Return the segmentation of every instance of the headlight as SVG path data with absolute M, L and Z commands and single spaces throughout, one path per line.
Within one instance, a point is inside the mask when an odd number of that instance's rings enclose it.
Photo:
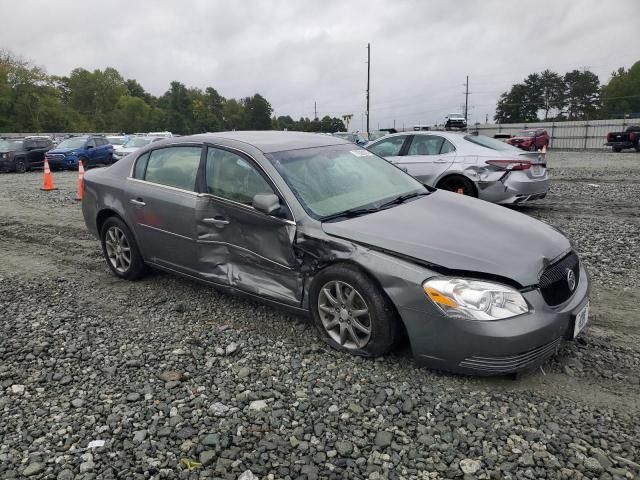
M 72 152 L 68 152 L 67 155 L 72 156 L 78 155 L 77 154 L 77 152 L 75 151 L 70 151 Z
M 449 317 L 473 320 L 494 320 L 508 318 L 529 312 L 527 303 L 518 291 L 508 286 L 496 283 L 470 279 L 445 277 L 438 277 L 425 281 L 422 286 L 426 294 L 443 313 Z

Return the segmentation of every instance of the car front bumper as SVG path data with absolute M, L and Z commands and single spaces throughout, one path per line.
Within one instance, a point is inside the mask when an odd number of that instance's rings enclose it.
M 0 159 L 0 172 L 7 172 L 14 171 L 15 169 L 15 162 L 14 160 L 10 158 L 11 159 Z
M 481 375 L 502 375 L 530 369 L 543 363 L 555 353 L 563 340 L 572 338 L 576 315 L 588 304 L 590 286 L 588 274 L 581 265 L 580 280 L 573 295 L 563 304 L 553 308 L 547 305 L 538 289 L 523 294 L 530 306 L 529 313 L 508 319 L 489 321 L 473 321 L 444 317 L 424 319 L 425 314 L 414 309 L 398 309 L 408 330 L 416 362 L 430 367 L 464 374 Z
M 77 168 L 78 164 L 78 156 L 66 156 L 63 158 L 47 158 L 48 163 L 51 168 L 58 168 L 62 169 Z

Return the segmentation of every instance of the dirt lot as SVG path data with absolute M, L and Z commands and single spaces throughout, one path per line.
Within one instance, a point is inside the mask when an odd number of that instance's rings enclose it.
M 98 241 L 87 233 L 75 195 L 76 173 L 55 172 L 56 192 L 40 192 L 40 172 L 0 175 L 0 413 L 0 478 L 239 478 L 442 478 L 634 478 L 640 474 L 640 217 L 640 154 L 580 153 L 551 152 L 548 157 L 554 187 L 546 199 L 518 209 L 560 228 L 573 240 L 593 279 L 590 327 L 579 341 L 565 344 L 557 357 L 540 370 L 515 380 L 459 377 L 416 367 L 406 349 L 372 362 L 329 351 L 318 342 L 310 323 L 264 306 L 225 295 L 192 282 L 157 272 L 133 284 L 112 277 L 101 255 Z M 106 440 L 104 447 L 86 450 L 90 440 Z

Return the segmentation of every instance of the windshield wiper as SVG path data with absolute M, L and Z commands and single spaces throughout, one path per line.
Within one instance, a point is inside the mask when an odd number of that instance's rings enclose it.
M 430 194 L 432 192 L 427 191 L 425 192 L 416 192 L 405 194 L 398 196 L 391 200 L 380 205 L 377 209 L 383 209 L 388 208 L 394 205 L 401 204 L 408 200 L 422 196 Z
M 377 206 L 374 208 L 358 208 L 350 209 L 323 217 L 319 218 L 321 222 L 324 222 L 340 218 L 351 218 L 376 212 L 380 210 Z

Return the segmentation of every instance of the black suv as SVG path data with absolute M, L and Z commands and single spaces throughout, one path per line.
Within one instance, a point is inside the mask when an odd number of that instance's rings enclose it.
M 33 168 L 42 168 L 44 163 L 44 154 L 53 147 L 52 141 L 47 137 L 41 137 L 31 136 L 31 137 L 8 139 L 0 139 L 0 171 L 7 172 L 14 171 L 18 173 L 23 173 Z

